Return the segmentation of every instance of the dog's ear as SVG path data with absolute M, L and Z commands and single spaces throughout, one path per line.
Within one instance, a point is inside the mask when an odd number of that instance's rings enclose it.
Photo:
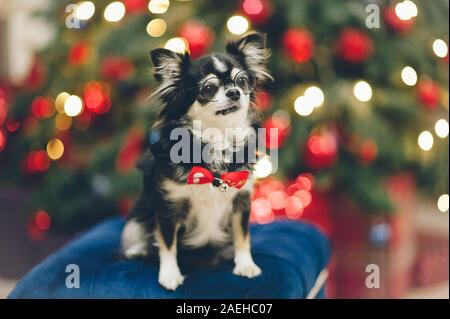
M 190 63 L 190 58 L 188 53 L 179 53 L 166 49 L 162 48 L 158 48 L 151 51 L 150 56 L 154 66 L 154 76 L 156 80 L 160 82 L 167 81 L 175 81 L 180 78 L 182 71 L 188 67 Z
M 226 45 L 227 53 L 233 56 L 246 66 L 249 70 L 255 74 L 258 83 L 262 83 L 274 80 L 266 68 L 266 65 L 270 56 L 270 51 L 266 46 L 266 35 L 258 32 L 253 32 L 243 36 L 239 39 L 235 41 L 231 41 Z

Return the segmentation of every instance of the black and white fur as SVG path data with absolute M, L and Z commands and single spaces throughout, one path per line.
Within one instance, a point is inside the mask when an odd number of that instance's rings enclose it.
M 159 84 L 156 94 L 163 105 L 159 118 L 152 128 L 152 132 L 157 132 L 157 139 L 150 144 L 149 151 L 139 165 L 144 175 L 144 189 L 134 206 L 122 234 L 122 247 L 125 257 L 130 258 L 147 256 L 154 251 L 158 252 L 160 265 L 159 274 L 159 283 L 167 289 L 174 290 L 183 283 L 184 277 L 181 272 L 177 258 L 177 252 L 207 246 L 217 247 L 232 246 L 234 251 L 234 274 L 251 278 L 261 274 L 261 269 L 254 263 L 251 253 L 248 227 L 252 181 L 251 176 L 242 189 L 229 188 L 225 193 L 209 184 L 197 185 L 186 185 L 186 177 L 192 166 L 199 165 L 219 174 L 226 172 L 252 169 L 253 164 L 229 162 L 219 159 L 207 164 L 173 163 L 169 157 L 170 149 L 176 141 L 171 141 L 169 137 L 171 130 L 178 127 L 192 127 L 193 120 L 201 120 L 202 130 L 215 127 L 224 133 L 226 128 L 240 128 L 237 133 L 225 137 L 232 152 L 246 150 L 248 134 L 259 125 L 251 105 L 255 100 L 254 93 L 244 94 L 241 89 L 228 84 L 237 72 L 244 70 L 253 76 L 258 84 L 272 79 L 265 67 L 269 54 L 265 44 L 265 37 L 258 33 L 251 33 L 227 44 L 226 54 L 211 54 L 192 61 L 187 53 L 182 54 L 163 49 L 155 49 L 150 53 L 154 66 L 154 75 Z M 204 101 L 199 94 L 199 87 L 209 76 L 216 76 L 224 83 L 210 102 Z M 213 136 L 203 136 L 201 131 L 189 130 L 194 140 L 203 145 L 214 140 Z M 240 92 L 230 94 L 233 89 Z

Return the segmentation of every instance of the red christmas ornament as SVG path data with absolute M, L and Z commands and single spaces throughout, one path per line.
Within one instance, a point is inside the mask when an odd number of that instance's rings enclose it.
M 70 48 L 69 53 L 68 60 L 69 58 L 69 63 L 75 66 L 79 66 L 85 64 L 88 60 L 91 54 L 91 46 L 86 42 L 79 42 L 75 44 Z
M 291 127 L 289 119 L 284 117 L 272 116 L 264 122 L 263 126 L 266 130 L 266 146 L 271 149 L 275 149 L 283 145 L 284 142 L 290 133 Z
M 122 1 L 125 6 L 126 10 L 127 13 L 134 14 L 145 13 L 147 12 L 148 4 L 148 0 L 124 0 Z
M 287 31 L 284 35 L 282 40 L 284 52 L 294 61 L 298 63 L 308 62 L 313 56 L 315 47 L 313 38 L 310 32 L 304 29 L 292 28 Z
M 211 28 L 210 28 L 203 23 L 198 21 L 189 21 L 182 26 L 178 34 L 187 41 L 189 47 L 189 51 L 192 58 L 196 58 L 206 53 L 208 49 L 214 40 L 214 33 Z
M 120 173 L 124 174 L 128 173 L 132 169 L 133 169 L 138 158 L 142 151 L 143 143 L 144 139 L 144 135 L 142 131 L 137 129 L 132 129 L 127 135 L 118 153 L 116 160 L 116 168 Z
M 129 78 L 133 75 L 135 69 L 133 63 L 128 59 L 123 57 L 113 56 L 108 56 L 103 59 L 101 63 L 100 70 L 101 76 L 105 79 L 112 81 L 118 81 L 125 80 Z
M 434 110 L 437 106 L 439 102 L 440 94 L 440 88 L 437 83 L 430 79 L 424 79 L 419 82 L 417 86 L 417 94 L 418 98 L 423 105 L 429 110 Z
M 371 56 L 373 52 L 373 45 L 372 40 L 367 34 L 356 29 L 351 28 L 347 28 L 342 31 L 337 42 L 337 55 L 346 61 L 353 63 L 361 63 L 367 61 Z
M 23 84 L 23 86 L 27 89 L 31 90 L 35 90 L 41 87 L 45 80 L 47 75 L 46 70 L 44 64 L 40 58 L 36 57 L 30 70 Z
M 98 82 L 93 81 L 86 83 L 84 90 L 84 94 L 83 96 L 86 107 L 91 112 L 99 114 L 103 114 L 109 111 L 111 107 L 111 102 L 108 94 L 102 84 Z
M 268 92 L 264 90 L 259 90 L 261 91 L 257 91 L 256 96 L 256 102 L 255 106 L 258 110 L 263 111 L 265 111 L 272 107 L 273 102 L 273 100 L 272 98 Z
M 42 172 L 47 171 L 50 165 L 50 159 L 45 151 L 41 150 L 37 151 L 33 151 L 28 154 L 26 161 L 26 167 L 29 172 Z
M 14 121 L 8 121 L 6 125 L 7 130 L 12 133 L 16 131 L 20 128 L 21 125 L 20 122 Z
M 361 144 L 359 152 L 359 158 L 362 164 L 364 165 L 368 165 L 372 163 L 376 158 L 377 157 L 378 149 L 376 142 L 372 139 L 367 139 Z
M 328 168 L 334 166 L 337 160 L 338 144 L 336 136 L 332 132 L 324 131 L 326 132 L 315 133 L 309 136 L 307 142 L 304 156 L 306 165 L 312 169 L 317 170 Z
M 6 135 L 3 130 L 0 129 L 0 152 L 2 152 L 6 145 L 6 140 L 7 142 Z
M 272 14 L 273 10 L 272 4 L 267 0 L 244 0 L 241 4 L 241 8 L 243 12 L 254 25 L 260 25 L 266 23 L 271 14 Z
M 8 111 L 8 108 L 6 98 L 6 94 L 1 93 L 4 92 L 0 90 L 0 126 L 4 124 L 5 123 Z
M 53 104 L 53 102 L 50 98 L 39 96 L 32 101 L 31 106 L 31 111 L 34 116 L 39 119 L 47 118 L 53 115 L 54 111 Z
M 398 17 L 395 11 L 395 5 L 392 5 L 385 9 L 384 14 L 384 19 L 388 27 L 393 31 L 401 34 L 405 34 L 411 31 L 413 27 L 415 22 L 415 18 L 412 18 L 408 20 L 403 20 Z

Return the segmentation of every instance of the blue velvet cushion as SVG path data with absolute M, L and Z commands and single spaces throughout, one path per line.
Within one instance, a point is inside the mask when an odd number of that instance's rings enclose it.
M 201 269 L 180 269 L 186 277 L 183 285 L 174 292 L 167 291 L 160 286 L 157 281 L 158 268 L 156 264 L 135 260 L 131 261 L 122 259 L 119 250 L 121 231 L 124 225 L 123 219 L 115 218 L 102 223 L 70 243 L 38 265 L 21 280 L 10 294 L 8 298 L 305 298 L 314 285 L 319 274 L 327 265 L 330 252 L 329 243 L 325 236 L 313 226 L 299 222 L 279 221 L 266 225 L 251 225 L 252 243 L 252 250 L 255 261 L 261 268 L 263 272 L 261 276 L 251 279 L 236 276 L 232 274 L 233 263 L 225 263 L 211 268 Z M 80 288 L 66 288 L 66 268 L 67 264 L 77 264 L 80 270 Z

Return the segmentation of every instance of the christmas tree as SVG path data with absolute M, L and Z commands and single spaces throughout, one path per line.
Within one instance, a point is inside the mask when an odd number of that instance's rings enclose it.
M 99 0 L 94 2 L 83 1 L 71 6 L 69 1 L 54 1 L 53 12 L 42 13 L 54 21 L 57 35 L 49 48 L 37 55 L 29 76 L 20 87 L 3 82 L 0 87 L 0 182 L 19 183 L 32 189 L 33 199 L 28 211 L 35 231 L 78 229 L 111 215 L 126 214 L 140 188 L 141 178 L 134 164 L 145 148 L 148 129 L 158 112 L 149 97 L 157 85 L 152 78 L 148 52 L 157 47 L 189 51 L 193 59 L 210 52 L 223 50 L 226 40 L 253 30 L 264 32 L 272 52 L 269 68 L 276 80 L 258 92 L 258 108 L 265 114 L 264 127 L 279 129 L 275 144 L 267 135 L 270 149 L 279 149 L 279 168 L 271 177 L 272 163 L 267 159 L 257 165 L 256 176 L 260 178 L 252 207 L 253 221 L 270 222 L 277 214 L 297 220 L 315 197 L 323 198 L 336 191 L 345 193 L 368 213 L 387 214 L 396 210 L 384 185 L 387 177 L 404 171 L 414 175 L 421 192 L 438 202 L 444 211 L 448 207 L 448 181 L 448 0 L 422 1 L 249 0 L 239 1 Z

